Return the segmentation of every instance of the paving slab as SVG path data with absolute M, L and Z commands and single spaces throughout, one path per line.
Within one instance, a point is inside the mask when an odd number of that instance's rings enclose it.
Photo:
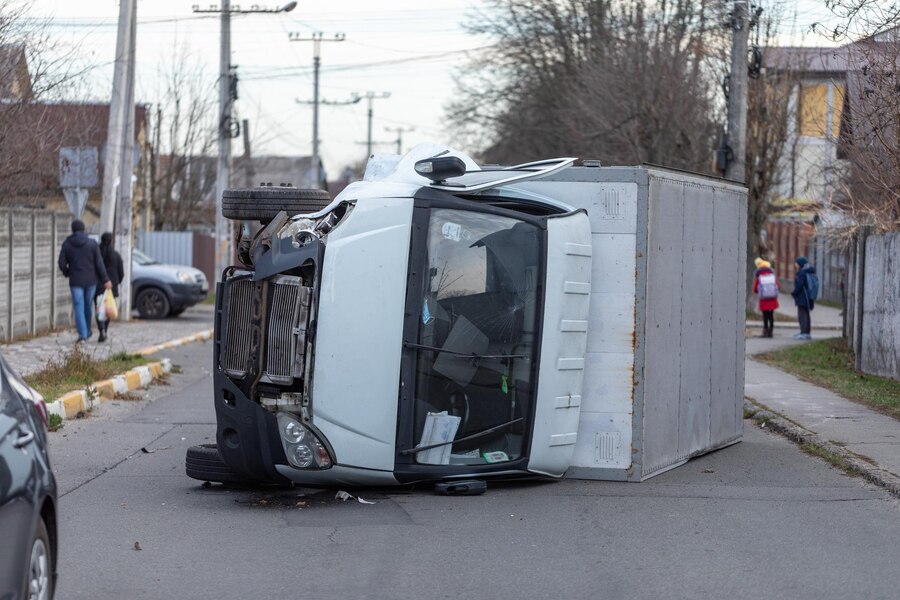
M 754 354 L 804 342 L 780 335 L 776 329 L 776 337 L 771 339 L 748 338 L 745 383 L 745 396 L 780 414 L 801 427 L 871 462 L 873 467 L 886 471 L 896 477 L 900 477 L 900 421 L 814 385 L 774 367 L 752 359 Z M 829 337 L 834 333 L 813 329 L 813 337 Z
M 187 310 L 178 317 L 156 320 L 133 319 L 127 322 L 113 321 L 109 328 L 109 339 L 102 343 L 98 343 L 95 323 L 93 337 L 81 345 L 83 349 L 97 360 L 102 360 L 113 354 L 124 351 L 134 353 L 148 347 L 164 343 L 174 339 L 210 330 L 213 325 L 214 306 L 209 305 L 198 305 Z M 73 328 L 25 340 L 0 345 L 0 352 L 10 365 L 24 376 L 43 369 L 49 360 L 58 358 L 70 351 L 77 340 L 77 334 Z

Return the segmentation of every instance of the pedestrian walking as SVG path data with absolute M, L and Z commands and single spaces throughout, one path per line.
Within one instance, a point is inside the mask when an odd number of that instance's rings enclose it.
M 114 239 L 113 234 L 109 232 L 102 233 L 99 247 L 101 256 L 109 279 L 112 285 L 111 289 L 113 295 L 117 300 L 119 297 L 119 284 L 123 281 L 124 275 L 124 269 L 122 259 L 120 255 L 114 248 Z M 109 318 L 102 321 L 98 318 L 97 323 L 99 334 L 98 343 L 105 342 L 108 336 Z M 96 291 L 95 299 L 103 296 L 106 290 L 100 289 Z
M 759 309 L 762 314 L 764 327 L 762 337 L 772 338 L 774 330 L 774 312 L 779 306 L 778 297 L 780 289 L 776 275 L 769 262 L 760 257 L 755 260 L 756 270 L 754 277 L 754 284 L 753 291 L 758 295 Z
M 86 235 L 84 222 L 76 219 L 71 224 L 72 233 L 63 243 L 59 254 L 58 265 L 64 276 L 68 278 L 72 297 L 75 322 L 80 342 L 90 338 L 92 334 L 91 327 L 94 309 L 93 301 L 98 284 L 102 284 L 106 289 L 112 287 L 103 262 L 98 245 Z
M 811 340 L 811 318 L 810 313 L 814 308 L 818 292 L 818 280 L 815 269 L 808 261 L 806 257 L 801 256 L 796 259 L 798 270 L 795 276 L 794 287 L 791 293 L 797 307 L 800 332 L 794 335 L 795 339 Z

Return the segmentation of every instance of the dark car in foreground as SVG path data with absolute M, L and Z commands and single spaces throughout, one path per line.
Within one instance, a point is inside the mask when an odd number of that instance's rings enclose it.
M 142 319 L 157 319 L 178 315 L 188 308 L 202 301 L 207 297 L 209 289 L 208 282 L 203 272 L 191 266 L 162 264 L 134 248 L 132 264 L 132 305 Z
M 57 546 L 57 487 L 49 462 L 47 429 L 48 415 L 46 406 L 39 394 L 29 387 L 13 369 L 0 356 L 0 458 L 0 599 L 27 598 L 37 600 L 50 600 L 55 589 Z

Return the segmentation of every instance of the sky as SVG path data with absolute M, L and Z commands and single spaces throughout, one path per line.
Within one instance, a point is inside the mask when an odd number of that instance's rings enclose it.
M 291 32 L 307 38 L 318 30 L 328 39 L 344 33 L 345 41 L 322 43 L 320 98 L 335 101 L 348 100 L 353 93 L 390 92 L 390 98 L 374 100 L 373 141 L 395 142 L 396 128 L 413 129 L 403 133 L 403 150 L 418 142 L 449 143 L 454 139 L 443 114 L 455 91 L 454 72 L 464 69 L 469 51 L 488 45 L 492 41 L 467 34 L 463 25 L 488 6 L 487 0 L 392 0 L 386 3 L 369 0 L 301 0 L 291 13 L 236 16 L 231 20 L 232 64 L 237 64 L 240 83 L 236 112 L 249 120 L 253 155 L 311 155 L 312 107 L 295 101 L 312 99 L 313 43 L 289 41 Z M 160 99 L 159 72 L 176 54 L 185 52 L 202 67 L 201 81 L 215 95 L 219 55 L 219 19 L 193 14 L 193 0 L 138 0 L 136 101 L 155 105 Z M 118 8 L 116 0 L 34 0 L 33 16 L 51 19 L 52 31 L 89 69 L 87 90 L 91 100 L 108 101 L 111 91 Z M 350 106 L 320 106 L 320 152 L 330 178 L 336 177 L 344 166 L 366 159 L 366 100 Z M 826 16 L 822 2 L 814 0 L 773 0 L 797 23 L 786 43 L 824 43 L 808 32 L 809 24 Z M 253 4 L 276 8 L 280 2 L 231 2 L 248 8 Z M 396 143 L 375 145 L 374 151 L 395 151 Z M 241 152 L 240 140 L 235 140 L 234 152 Z M 211 0 L 202 0 L 200 6 L 208 9 Z

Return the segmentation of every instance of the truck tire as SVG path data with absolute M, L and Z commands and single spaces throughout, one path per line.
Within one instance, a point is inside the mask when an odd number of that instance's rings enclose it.
M 235 471 L 221 459 L 216 444 L 204 444 L 196 446 L 189 447 L 186 453 L 185 468 L 187 476 L 202 481 L 232 484 L 249 484 L 254 482 L 245 476 Z
M 256 187 L 256 188 L 225 189 L 222 198 L 222 213 L 227 219 L 242 220 L 271 221 L 279 212 L 284 211 L 290 216 L 316 212 L 327 206 L 332 201 L 328 191 L 316 189 L 304 189 L 289 187 Z

